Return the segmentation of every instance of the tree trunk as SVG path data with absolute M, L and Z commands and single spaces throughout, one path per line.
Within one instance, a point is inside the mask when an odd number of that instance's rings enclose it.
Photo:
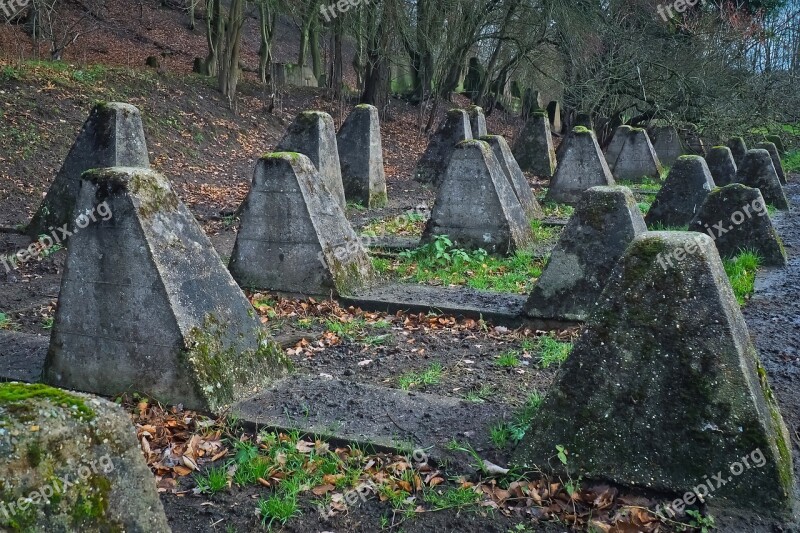
M 195 29 L 195 16 L 196 4 L 198 0 L 189 0 L 189 27 L 190 31 Z
M 218 72 L 219 55 L 223 37 L 224 29 L 224 23 L 222 17 L 221 4 L 221 0 L 207 0 L 206 4 L 207 8 L 207 42 L 209 50 L 205 63 L 205 74 L 209 76 L 216 76 Z
M 271 48 L 272 38 L 274 33 L 276 18 L 272 12 L 269 0 L 261 0 L 259 3 L 260 27 L 261 45 L 259 51 L 259 78 L 262 83 L 266 83 L 270 64 L 272 63 Z
M 320 80 L 324 72 L 322 62 L 320 41 L 319 38 L 319 24 L 316 22 L 318 17 L 314 16 L 312 18 L 312 23 L 309 29 L 308 45 L 309 45 L 312 62 L 312 68 L 315 79 Z
M 343 29 L 341 20 L 337 18 L 334 27 L 334 41 L 333 52 L 331 86 L 333 89 L 334 98 L 338 99 L 342 97 L 343 81 L 343 35 Z
M 218 77 L 218 87 L 221 93 L 226 96 L 231 109 L 235 110 L 235 100 L 240 71 L 239 65 L 242 29 L 244 21 L 244 8 L 245 0 L 231 0 L 230 8 L 225 26 L 225 33 L 223 41 L 223 49 L 220 54 L 220 63 Z

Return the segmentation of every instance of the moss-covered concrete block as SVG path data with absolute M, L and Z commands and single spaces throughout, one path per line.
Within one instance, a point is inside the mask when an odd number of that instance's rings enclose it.
M 369 208 L 380 208 L 385 206 L 388 202 L 379 115 L 376 107 L 368 105 L 359 105 L 350 114 L 338 132 L 337 139 L 343 184 L 347 201 L 358 203 Z
M 617 127 L 611 140 L 606 150 L 605 155 L 606 161 L 612 173 L 615 165 L 622 149 L 628 137 L 634 129 L 628 125 L 622 125 Z
M 701 208 L 689 225 L 689 230 L 708 234 L 714 240 L 718 251 L 723 258 L 734 258 L 744 250 L 756 252 L 767 266 L 786 266 L 787 256 L 780 239 L 771 222 L 765 201 L 759 190 L 740 184 L 732 184 L 715 190 L 709 194 Z
M 625 138 L 615 163 L 612 168 L 612 173 L 616 179 L 636 182 L 640 182 L 645 178 L 658 179 L 662 171 L 662 167 L 645 129 L 632 128 Z
M 780 210 L 789 210 L 789 202 L 784 192 L 770 153 L 762 148 L 747 151 L 737 171 L 736 181 L 749 187 L 759 189 L 768 205 L 771 205 Z
M 686 155 L 679 158 L 672 167 L 664 184 L 657 194 L 645 219 L 649 227 L 659 224 L 664 227 L 685 227 L 692 219 L 699 210 L 708 195 L 715 185 L 709 169 L 704 159 L 700 156 Z
M 89 211 L 105 201 L 112 216 L 77 232 L 71 239 L 43 379 L 51 385 L 109 396 L 135 390 L 169 404 L 182 404 L 189 408 L 218 413 L 235 400 L 255 393 L 281 374 L 285 364 L 282 350 L 267 339 L 254 310 L 188 209 L 179 200 L 165 177 L 149 169 L 115 168 L 85 172 L 77 205 L 80 211 Z
M 97 103 L 92 109 L 46 196 L 27 228 L 27 233 L 34 239 L 43 234 L 50 234 L 53 230 L 67 224 L 71 229 L 74 225 L 73 213 L 80 188 L 82 173 L 90 169 L 118 166 L 149 168 L 149 157 L 140 112 L 135 106 L 122 103 Z
M 338 203 L 342 209 L 346 209 L 346 202 L 335 125 L 332 117 L 327 113 L 320 111 L 306 111 L 299 113 L 276 148 L 275 152 L 299 153 L 308 157 L 318 171 L 317 176 L 325 186 L 331 195 L 332 200 Z
M 257 164 L 251 189 L 245 201 L 240 227 L 230 264 L 231 273 L 241 286 L 308 295 L 346 295 L 372 284 L 376 277 L 364 246 L 346 218 L 344 211 L 335 203 L 329 201 L 329 194 L 310 159 L 298 153 L 277 153 L 263 156 Z
M 513 153 L 521 169 L 542 177 L 552 177 L 557 165 L 557 161 L 547 112 L 533 112 L 525 124 L 513 147 Z
M 417 164 L 413 174 L 416 181 L 438 187 L 442 180 L 456 146 L 460 142 L 473 139 L 472 130 L 467 111 L 460 109 L 453 109 L 448 112 L 446 117 L 435 134 L 431 138 L 424 154 Z
M 0 383 L 0 530 L 7 531 L 140 531 L 165 532 L 171 531 L 156 489 L 155 479 L 144 461 L 130 418 L 120 407 L 105 400 L 87 395 L 69 392 L 39 384 Z
M 510 147 L 506 141 L 502 136 L 488 135 L 481 138 L 480 140 L 487 142 L 491 147 L 507 179 L 511 185 L 525 213 L 529 220 L 541 219 L 545 217 L 542 209 L 535 197 L 527 180 L 519 165 L 514 157 Z
M 628 188 L 616 186 L 597 186 L 586 191 L 560 237 L 541 276 L 537 282 L 525 306 L 525 312 L 529 317 L 570 321 L 583 321 L 594 308 L 616 263 L 636 236 L 648 230 L 633 195 Z
M 787 513 L 794 487 L 790 440 L 714 243 L 708 236 L 689 232 L 649 232 L 636 238 L 616 267 L 586 327 L 532 423 L 531 430 L 515 453 L 513 465 L 526 469 L 535 467 L 592 479 L 604 479 L 630 486 L 639 486 L 681 495 L 692 491 L 718 473 L 725 477 L 712 491 L 716 502 L 767 513 Z M 758 452 L 764 461 L 734 474 L 731 467 Z M 567 466 L 555 459 L 557 445 L 566 448 Z
M 474 139 L 479 139 L 488 135 L 487 123 L 483 108 L 479 106 L 473 105 L 468 108 L 467 110 L 470 120 L 472 135 Z
M 546 200 L 573 205 L 577 204 L 584 192 L 592 187 L 601 186 L 614 186 L 615 182 L 593 131 L 582 126 L 574 127 L 570 135 L 564 140 L 565 146 L 559 150 L 561 155 L 554 175 L 548 189 Z
M 736 182 L 736 175 L 738 168 L 730 148 L 726 146 L 717 146 L 712 148 L 707 152 L 706 161 L 716 186 L 723 187 Z
M 509 254 L 532 243 L 533 236 L 528 220 L 519 201 L 516 196 L 489 144 L 483 141 L 472 140 L 460 143 L 451 158 L 437 195 L 433 209 L 422 238 L 423 243 L 432 242 L 436 236 L 447 235 L 457 247 L 472 249 L 481 248 L 491 253 Z
M 654 129 L 653 147 L 662 165 L 668 166 L 672 166 L 678 158 L 685 154 L 686 150 L 675 126 L 662 126 Z
M 779 150 L 775 143 L 771 142 L 764 142 L 756 145 L 755 149 L 763 149 L 769 152 L 778 177 L 782 185 L 786 185 L 787 182 L 785 170 L 784 170 Z
M 737 167 L 741 165 L 744 158 L 748 150 L 748 149 L 744 140 L 742 137 L 733 137 L 728 140 L 727 145 L 730 149 Z

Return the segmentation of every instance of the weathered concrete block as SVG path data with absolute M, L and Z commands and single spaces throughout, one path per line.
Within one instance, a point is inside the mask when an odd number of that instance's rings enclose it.
M 789 203 L 780 182 L 770 154 L 767 150 L 755 149 L 747 152 L 738 168 L 736 181 L 743 184 L 760 190 L 767 204 L 781 210 L 789 210 Z
M 542 209 L 532 192 L 531 188 L 527 180 L 512 153 L 511 149 L 505 139 L 501 136 L 490 135 L 481 138 L 480 140 L 487 142 L 490 146 L 514 192 L 529 220 L 540 219 L 544 218 L 544 214 Z
M 473 138 L 478 139 L 487 136 L 488 134 L 486 119 L 483 108 L 474 105 L 469 107 L 467 111 L 470 118 L 471 129 Z
M 662 165 L 668 166 L 672 166 L 677 159 L 686 153 L 682 142 L 677 130 L 674 126 L 663 126 L 656 128 L 654 135 L 653 147 Z
M 359 105 L 350 114 L 338 132 L 337 141 L 343 185 L 346 199 L 363 205 L 370 208 L 384 207 L 388 202 L 383 156 L 379 114 L 377 108 L 370 105 Z
M 285 135 L 276 148 L 276 152 L 296 152 L 307 156 L 318 171 L 318 177 L 332 195 L 332 199 L 338 203 L 342 209 L 346 209 L 346 201 L 339 157 L 339 153 L 335 127 L 333 119 L 329 114 L 319 111 L 306 111 L 300 113 L 289 127 Z
M 339 206 L 325 200 L 329 192 L 320 183 L 316 169 L 307 157 L 294 153 L 274 153 L 262 157 L 257 164 L 250 193 L 245 201 L 240 227 L 230 264 L 231 274 L 241 286 L 310 295 L 348 294 L 373 282 L 374 274 L 367 252 Z
M 524 128 L 513 146 L 513 154 L 522 170 L 531 172 L 541 177 L 552 177 L 556 167 L 557 163 L 549 122 L 545 111 L 534 111 L 526 122 Z
M 706 153 L 705 142 L 694 124 L 690 124 L 683 134 L 684 136 L 684 143 L 690 155 L 698 155 L 705 158 Z
M 763 260 L 766 266 L 784 266 L 787 262 L 786 253 L 769 217 L 766 204 L 759 190 L 740 184 L 732 184 L 721 188 L 716 188 L 709 194 L 701 208 L 689 225 L 689 230 L 708 234 L 714 240 L 720 255 L 724 258 L 733 258 L 744 250 L 755 251 Z
M 605 153 L 605 158 L 610 170 L 613 171 L 622 149 L 625 144 L 628 137 L 634 129 L 630 126 L 626 125 L 620 125 L 615 131 L 611 141 L 608 146 Z
M 552 460 L 557 444 L 566 449 L 570 474 L 680 494 L 695 490 L 716 472 L 725 476 L 725 482 L 717 484 L 712 496 L 731 505 L 781 513 L 788 513 L 794 484 L 789 437 L 737 303 L 712 240 L 708 236 L 689 232 L 650 232 L 638 236 L 617 265 L 588 324 L 539 410 L 531 430 L 515 453 L 513 464 L 522 468 L 567 468 Z M 759 453 L 761 467 L 744 468 L 741 459 Z M 733 464 L 743 468 L 733 473 Z
M 593 131 L 584 127 L 578 126 L 572 130 L 571 135 L 564 140 L 565 146 L 558 164 L 555 174 L 551 180 L 546 199 L 557 203 L 576 204 L 580 199 L 583 192 L 592 187 L 599 186 L 614 186 L 615 182 Z
M 699 210 L 709 193 L 715 186 L 711 173 L 703 157 L 692 155 L 687 155 L 679 158 L 671 169 L 664 184 L 658 193 L 645 219 L 649 228 L 659 223 L 665 227 L 682 227 L 687 225 Z
M 529 317 L 583 322 L 594 308 L 616 263 L 636 236 L 648 230 L 632 193 L 628 188 L 616 186 L 599 186 L 591 188 L 584 193 L 553 251 L 542 275 L 536 284 L 525 306 L 525 312 Z
M 755 149 L 763 149 L 769 152 L 778 177 L 782 185 L 786 185 L 786 174 L 782 164 L 781 157 L 777 147 L 773 142 L 765 142 L 757 144 Z
M 101 103 L 94 106 L 42 203 L 27 227 L 27 233 L 34 239 L 43 234 L 48 234 L 65 224 L 73 226 L 73 211 L 80 188 L 81 174 L 89 169 L 122 166 L 149 168 L 149 157 L 140 112 L 136 107 L 122 103 Z
M 281 373 L 284 362 L 281 348 L 268 341 L 251 305 L 223 265 L 207 236 L 161 174 L 145 169 L 115 168 L 90 171 L 84 174 L 76 210 L 89 213 L 104 202 L 113 216 L 96 222 L 72 235 L 44 372 L 45 383 L 108 396 L 134 390 L 170 404 L 182 404 L 189 408 L 217 413 L 236 400 L 249 395 L 268 384 Z
M 774 143 L 780 155 L 786 155 L 786 149 L 782 139 L 779 135 L 767 135 L 765 138 L 767 142 Z
M 0 383 L 0 501 L 0 528 L 4 531 L 139 531 L 168 532 L 170 528 L 157 492 L 154 478 L 144 460 L 129 416 L 121 407 L 102 399 L 36 384 Z
M 456 148 L 439 189 L 431 215 L 422 238 L 423 243 L 432 242 L 436 236 L 447 235 L 458 247 L 470 249 L 481 248 L 491 253 L 508 254 L 531 243 L 533 238 L 530 226 L 521 205 L 491 148 L 486 142 L 474 140 L 460 143 Z
M 741 166 L 743 160 L 748 150 L 748 149 L 744 140 L 742 137 L 731 137 L 728 142 L 727 145 L 731 150 L 735 162 L 737 166 Z
M 438 130 L 431 139 L 425 152 L 418 163 L 414 172 L 414 179 L 425 184 L 431 184 L 438 187 L 442 180 L 450 159 L 457 144 L 465 140 L 471 140 L 473 136 L 468 113 L 464 110 L 452 108 Z
M 559 102 L 555 101 L 551 101 L 547 107 L 547 112 L 550 125 L 550 128 L 553 133 L 561 133 L 563 129 L 562 119 L 561 114 L 561 108 Z
M 716 185 L 722 187 L 736 182 L 737 165 L 733 156 L 731 149 L 725 146 L 718 146 L 710 149 L 706 158 L 706 162 Z
M 614 177 L 619 180 L 626 180 L 638 182 L 646 178 L 658 179 L 662 171 L 662 167 L 645 129 L 632 128 L 625 140 L 612 170 Z

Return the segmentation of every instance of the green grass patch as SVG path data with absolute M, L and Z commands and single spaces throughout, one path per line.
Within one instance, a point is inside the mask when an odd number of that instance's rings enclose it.
M 646 215 L 649 211 L 652 206 L 652 203 L 648 202 L 639 202 L 637 205 L 640 211 L 643 215 Z
M 360 233 L 364 236 L 374 237 L 391 235 L 392 236 L 411 236 L 422 235 L 426 219 L 423 214 L 414 211 L 410 211 L 403 214 L 385 219 L 380 219 L 372 221 L 365 226 Z
M 617 181 L 617 185 L 633 188 L 642 191 L 654 192 L 655 193 L 659 192 L 663 185 L 663 180 L 668 175 L 669 169 L 666 169 L 662 174 L 662 179 L 657 179 L 650 177 L 644 177 L 641 181 L 623 180 Z
M 375 335 L 374 332 L 387 329 L 391 327 L 391 323 L 385 320 L 380 320 L 373 323 L 369 323 L 363 318 L 358 317 L 350 320 L 346 320 L 337 318 L 331 318 L 324 321 L 325 329 L 340 338 L 352 342 L 358 342 L 370 345 L 384 344 L 390 340 L 391 335 L 387 334 L 383 335 Z
M 785 157 L 783 161 L 784 170 L 788 173 L 793 173 L 800 172 L 800 150 L 793 150 L 788 153 Z
M 470 391 L 465 394 L 464 399 L 471 402 L 476 403 L 482 403 L 484 402 L 495 393 L 495 389 L 490 385 L 482 385 L 479 389 Z
M 227 489 L 229 481 L 226 466 L 209 467 L 204 474 L 196 474 L 194 478 L 197 488 L 201 493 L 213 495 Z
M 562 229 L 554 226 L 545 225 L 541 220 L 532 220 L 530 223 L 531 230 L 534 238 L 537 242 L 553 240 L 559 236 Z
M 499 356 L 497 361 L 497 365 L 502 367 L 509 368 L 514 368 L 520 365 L 520 361 L 518 352 L 511 350 L 504 353 Z
M 6 330 L 11 329 L 13 328 L 13 324 L 11 320 L 5 313 L 1 312 L 0 313 L 0 330 Z
M 574 212 L 574 207 L 566 204 L 560 204 L 550 201 L 545 201 L 541 203 L 545 218 L 568 218 L 572 216 Z
M 438 511 L 450 509 L 461 509 L 472 506 L 477 505 L 482 498 L 472 487 L 449 487 L 444 489 L 434 488 L 425 491 L 424 496 L 424 501 L 431 506 L 431 510 Z
M 732 259 L 725 260 L 724 265 L 726 273 L 729 279 L 739 306 L 744 306 L 755 291 L 755 282 L 757 273 L 762 263 L 762 259 L 755 253 L 750 251 L 744 251 L 739 255 Z
M 501 448 L 519 443 L 523 438 L 532 425 L 534 417 L 542 404 L 544 397 L 535 391 L 528 396 L 524 406 L 515 412 L 511 421 L 502 422 L 493 426 L 490 430 L 490 439 L 496 447 Z
M 572 343 L 564 342 L 558 340 L 552 336 L 548 335 L 543 335 L 532 345 L 523 343 L 523 348 L 532 353 L 535 353 L 538 358 L 540 367 L 544 369 L 554 365 L 561 365 L 566 361 L 573 347 Z
M 402 375 L 398 380 L 399 387 L 403 390 L 408 390 L 412 388 L 421 386 L 434 385 L 438 384 L 441 380 L 443 369 L 440 363 L 432 363 L 427 369 L 420 373 L 409 372 Z
M 519 251 L 511 257 L 494 256 L 481 249 L 472 251 L 455 248 L 447 236 L 439 236 L 432 242 L 414 250 L 402 252 L 396 260 L 385 262 L 377 259 L 374 263 L 379 272 L 388 273 L 406 282 L 423 283 L 436 283 L 448 286 L 466 286 L 479 290 L 526 294 L 530 292 L 536 280 L 540 277 L 546 261 L 546 257 L 535 257 L 531 251 Z
M 651 225 L 648 229 L 651 231 L 681 232 L 689 231 L 687 230 L 689 229 L 688 225 L 684 226 L 667 226 L 660 222 L 658 222 Z

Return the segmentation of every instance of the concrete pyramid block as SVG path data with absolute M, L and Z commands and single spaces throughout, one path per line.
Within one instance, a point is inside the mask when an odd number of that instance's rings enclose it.
M 727 145 L 731 150 L 735 162 L 737 167 L 741 165 L 744 158 L 748 150 L 748 149 L 744 140 L 742 137 L 731 137 L 728 142 Z
M 681 139 L 675 126 L 663 126 L 656 129 L 654 133 L 654 138 L 653 147 L 662 165 L 671 166 L 680 157 L 686 153 Z
M 552 177 L 557 165 L 556 156 L 547 113 L 543 111 L 534 111 L 526 122 L 524 127 L 513 148 L 513 153 L 521 169 L 543 177 Z
M 551 101 L 547 107 L 547 112 L 551 130 L 554 133 L 561 133 L 563 129 L 562 119 L 561 114 L 561 108 L 559 102 L 555 101 Z
M 478 139 L 487 136 L 488 132 L 485 114 L 483 108 L 474 105 L 469 107 L 467 111 L 470 118 L 471 129 L 473 138 Z
M 562 234 L 540 278 L 534 288 L 525 306 L 525 312 L 529 317 L 575 321 L 583 321 L 595 307 L 615 265 L 635 237 L 647 231 L 646 225 L 632 193 L 628 188 L 617 186 L 600 186 L 589 189 L 585 192 Z
M 706 233 L 714 240 L 719 254 L 724 258 L 733 258 L 745 250 L 754 251 L 761 257 L 767 266 L 784 266 L 787 262 L 786 252 L 771 222 L 765 201 L 759 190 L 740 184 L 733 184 L 720 188 L 716 188 L 709 194 L 700 210 L 689 224 L 689 230 Z
M 786 155 L 786 150 L 785 146 L 781 137 L 777 135 L 766 135 L 765 138 L 766 142 L 774 143 L 780 155 Z
M 425 152 L 418 163 L 414 172 L 414 179 L 425 184 L 431 184 L 438 187 L 441 182 L 456 145 L 462 141 L 474 139 L 468 113 L 461 109 L 451 109 L 438 130 L 431 139 Z
M 152 170 L 116 167 L 85 172 L 76 209 L 86 213 L 105 203 L 113 216 L 76 232 L 71 238 L 43 379 L 50 385 L 110 396 L 135 390 L 167 403 L 215 413 L 266 386 L 283 371 L 284 357 L 280 347 L 268 341 L 254 310 L 227 270 L 190 211 L 179 201 L 166 178 Z
M 710 149 L 706 158 L 706 162 L 716 185 L 722 187 L 736 182 L 737 165 L 733 156 L 731 149 L 725 146 L 718 146 Z
M 335 125 L 333 119 L 329 114 L 319 111 L 307 111 L 299 113 L 294 121 L 289 127 L 285 135 L 276 148 L 276 152 L 296 152 L 307 156 L 318 171 L 318 175 L 325 187 L 332 195 L 332 199 L 338 203 L 342 209 L 346 209 L 346 201 L 343 183 Z
M 512 153 L 511 149 L 505 139 L 501 136 L 490 135 L 481 138 L 480 140 L 487 142 L 491 147 L 507 179 L 511 185 L 526 215 L 529 220 L 540 219 L 544 218 L 544 214 L 542 209 L 535 197 L 527 180 Z
M 456 148 L 438 191 L 434 206 L 422 238 L 423 243 L 432 242 L 436 236 L 447 235 L 457 247 L 469 249 L 483 249 L 490 253 L 509 254 L 530 244 L 533 238 L 529 222 L 513 189 L 488 143 L 477 140 L 461 142 Z
M 122 103 L 99 103 L 94 106 L 89 115 L 46 196 L 27 228 L 27 233 L 33 238 L 49 233 L 65 224 L 74 225 L 73 212 L 81 184 L 81 174 L 89 169 L 121 166 L 149 168 L 149 157 L 140 112 L 136 107 Z
M 230 261 L 230 270 L 234 278 L 241 286 L 307 295 L 348 294 L 373 282 L 374 274 L 367 252 L 339 206 L 326 200 L 329 194 L 311 161 L 305 156 L 295 153 L 274 153 L 262 157 L 257 164 L 250 192 L 246 198 L 241 218 L 241 225 Z
M 756 149 L 763 149 L 769 152 L 778 177 L 782 185 L 786 185 L 787 181 L 786 178 L 786 174 L 782 164 L 781 156 L 777 147 L 774 143 L 770 142 L 756 144 Z
M 699 210 L 709 193 L 715 186 L 711 173 L 704 159 L 700 156 L 688 155 L 679 158 L 671 169 L 664 184 L 658 193 L 646 217 L 647 224 L 651 227 L 657 224 L 667 227 L 682 227 L 687 225 Z
M 337 135 L 337 140 L 343 185 L 346 199 L 370 208 L 384 207 L 388 202 L 379 115 L 376 107 L 369 105 L 359 105 L 348 116 Z
M 628 137 L 634 129 L 630 126 L 626 125 L 620 125 L 615 131 L 611 141 L 606 149 L 605 156 L 608 166 L 612 172 L 622 149 Z
M 621 147 L 619 155 L 612 169 L 615 179 L 639 182 L 646 178 L 658 179 L 662 171 L 662 167 L 645 129 L 632 128 Z
M 0 409 L 3 429 L 0 433 L 0 485 L 3 495 L 0 501 L 0 530 L 7 532 L 170 532 L 170 527 L 151 472 L 144 457 L 128 411 L 115 403 L 91 395 L 69 392 L 40 384 L 0 383 Z
M 743 184 L 760 190 L 765 201 L 779 210 L 789 210 L 789 203 L 782 187 L 768 150 L 756 149 L 747 151 L 738 169 L 736 181 Z
M 794 484 L 790 439 L 749 335 L 748 329 L 712 240 L 706 235 L 688 232 L 648 232 L 637 237 L 617 265 L 585 329 L 541 406 L 531 429 L 515 453 L 513 463 L 520 468 L 567 469 L 571 474 L 683 495 L 710 481 L 708 477 L 720 473 L 725 480 L 713 486 L 713 497 L 737 506 L 781 513 L 788 512 Z M 744 468 L 741 461 L 755 453 L 761 454 L 760 467 Z M 568 455 L 568 468 L 555 459 L 556 446 L 564 446 Z
M 557 203 L 576 204 L 580 199 L 583 192 L 592 187 L 599 186 L 614 186 L 615 182 L 593 131 L 584 127 L 578 126 L 572 130 L 571 135 L 564 140 L 564 148 L 555 173 L 550 183 L 546 199 Z

